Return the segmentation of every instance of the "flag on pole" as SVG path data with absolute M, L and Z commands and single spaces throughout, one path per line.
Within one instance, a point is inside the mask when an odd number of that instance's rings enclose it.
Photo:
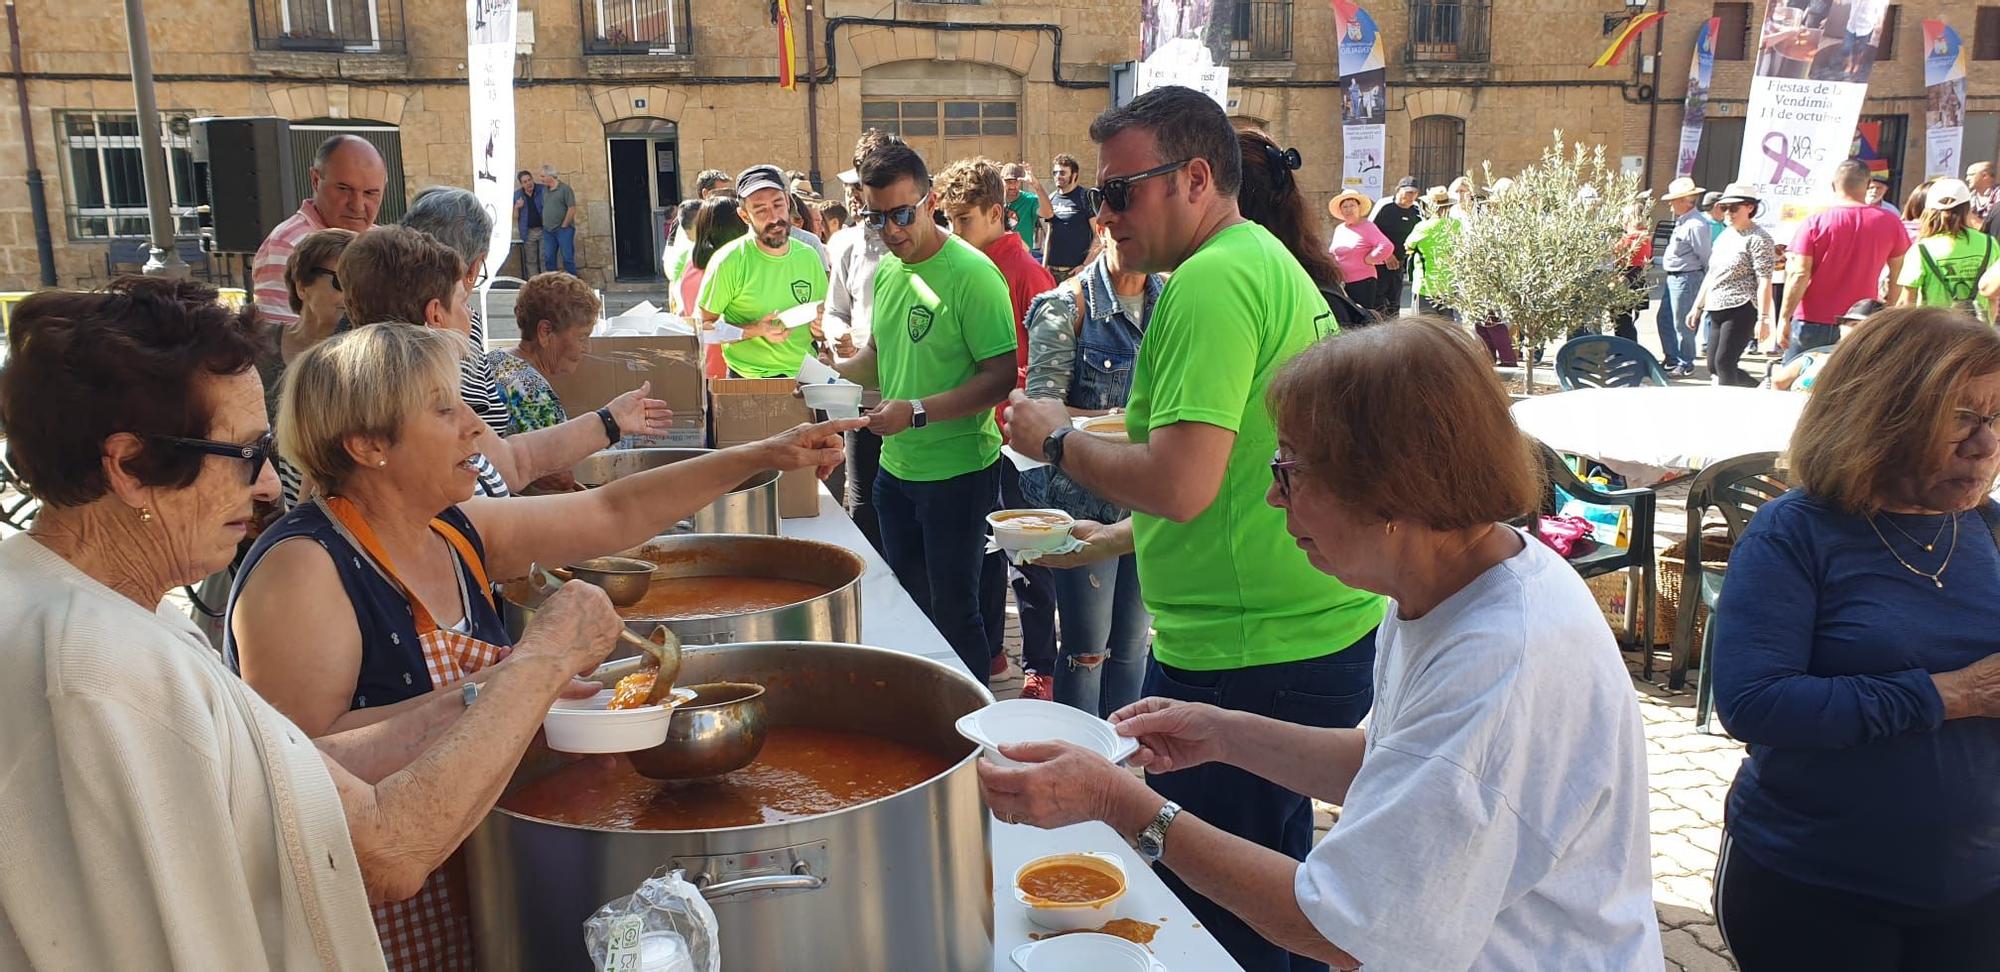
M 794 67 L 795 49 L 789 5 L 789 0 L 776 0 L 776 22 L 779 48 L 778 67 L 779 85 L 788 90 L 796 90 L 797 84 Z
M 1595 67 L 1616 66 L 1625 52 L 1641 32 L 1662 20 L 1665 16 L 1665 12 L 1652 12 L 1632 18 L 1614 37 L 1610 45 L 1590 66 Z

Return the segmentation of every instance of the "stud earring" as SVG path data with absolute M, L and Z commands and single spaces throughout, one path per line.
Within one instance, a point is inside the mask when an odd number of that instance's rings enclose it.
M 139 511 L 139 517 L 142 522 L 150 523 L 155 518 L 149 507 L 141 507 Z
M 379 469 L 381 467 L 386 467 L 386 459 L 378 459 L 377 465 Z

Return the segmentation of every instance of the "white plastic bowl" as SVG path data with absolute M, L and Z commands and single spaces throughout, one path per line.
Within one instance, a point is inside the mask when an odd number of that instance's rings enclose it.
M 1037 699 L 1012 699 L 998 702 L 967 714 L 956 721 L 955 727 L 962 736 L 982 746 L 988 759 L 1000 765 L 1019 765 L 999 754 L 998 746 L 1041 741 L 1066 741 L 1097 753 L 1114 763 L 1120 763 L 1137 751 L 1139 744 L 1136 739 L 1119 736 L 1109 722 L 1067 705 Z
M 779 321 L 789 328 L 797 328 L 811 324 L 819 316 L 820 302 L 815 301 L 798 305 L 777 314 Z
M 649 705 L 631 709 L 613 710 L 605 708 L 615 693 L 608 687 L 588 699 L 561 699 L 551 705 L 543 724 L 549 747 L 557 751 L 581 754 L 606 754 L 630 752 L 658 746 L 666 740 L 673 708 L 665 705 Z M 673 690 L 677 700 L 685 689 L 677 688 Z
M 1011 552 L 1035 551 L 1044 552 L 1060 549 L 1069 541 L 1074 519 L 1066 512 L 1056 509 L 1018 509 L 997 511 L 988 515 L 987 520 L 1000 549 Z M 1022 519 L 1030 514 L 1041 515 L 1060 522 L 1059 526 L 1049 527 L 1027 525 Z
M 1014 965 L 1023 972 L 1164 972 L 1165 968 L 1143 946 L 1112 935 L 1085 932 L 1059 936 L 1021 945 L 1009 953 Z
M 1049 855 L 1029 861 L 1015 872 L 1013 890 L 1015 900 L 1025 908 L 1032 923 L 1047 930 L 1065 932 L 1098 928 L 1117 917 L 1118 903 L 1128 890 L 1128 879 L 1122 863 L 1115 855 L 1099 852 Z M 1119 889 L 1111 895 L 1093 902 L 1067 903 L 1048 902 L 1028 895 L 1021 887 L 1021 881 L 1028 872 L 1042 866 L 1061 863 L 1079 864 L 1117 877 Z
M 861 385 L 844 380 L 839 382 L 801 385 L 802 396 L 809 407 L 826 412 L 832 418 L 854 418 L 859 416 L 864 389 Z
M 1125 422 L 1126 417 L 1122 412 L 1096 416 L 1080 416 L 1073 420 L 1074 426 L 1079 430 L 1095 436 L 1122 442 L 1130 442 Z

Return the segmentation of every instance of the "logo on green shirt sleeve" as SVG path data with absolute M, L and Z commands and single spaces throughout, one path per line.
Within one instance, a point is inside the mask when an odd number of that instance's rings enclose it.
M 913 344 L 921 342 L 931 330 L 934 322 L 934 313 L 927 307 L 919 305 L 911 308 L 908 317 L 908 325 L 910 338 Z
M 813 287 L 807 280 L 796 280 L 791 283 L 791 292 L 795 300 L 801 303 L 805 303 L 811 299 Z

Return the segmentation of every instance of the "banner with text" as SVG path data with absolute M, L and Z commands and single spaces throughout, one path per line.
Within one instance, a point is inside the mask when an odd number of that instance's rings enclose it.
M 1134 81 L 1134 96 L 1167 85 L 1180 85 L 1193 88 L 1209 95 L 1227 110 L 1228 67 L 1218 62 L 1207 42 L 1208 29 L 1214 14 L 1215 0 L 1142 0 L 1141 55 Z
M 1677 164 L 1675 173 L 1677 177 L 1689 177 L 1693 173 L 1705 124 L 1708 95 L 1712 80 L 1714 64 L 1714 43 L 1720 29 L 1720 18 L 1711 18 L 1699 28 L 1690 66 Z
M 514 227 L 512 201 L 516 183 L 516 155 L 513 80 L 516 51 L 516 0 L 468 0 L 468 42 L 467 65 L 470 99 L 470 126 L 474 192 L 494 224 L 485 260 L 488 276 L 496 275 L 510 254 Z
M 1809 8 L 1793 7 L 1785 0 L 1770 0 L 1760 33 L 1756 71 L 1752 82 L 1738 180 L 1756 188 L 1765 204 L 1757 221 L 1782 241 L 1788 241 L 1797 224 L 1828 202 L 1833 171 L 1847 156 L 1876 56 L 1888 5 L 1884 0 L 1835 0 Z
M 1942 20 L 1926 19 L 1922 24 L 1925 43 L 1927 178 L 1956 177 L 1963 166 L 1959 157 L 1962 149 L 1967 77 L 1966 54 L 1959 34 Z
M 1372 16 L 1350 0 L 1331 0 L 1339 43 L 1339 64 L 1342 87 L 1342 123 L 1343 156 L 1341 189 L 1361 191 L 1374 200 L 1383 196 L 1385 156 L 1386 74 L 1381 35 Z

